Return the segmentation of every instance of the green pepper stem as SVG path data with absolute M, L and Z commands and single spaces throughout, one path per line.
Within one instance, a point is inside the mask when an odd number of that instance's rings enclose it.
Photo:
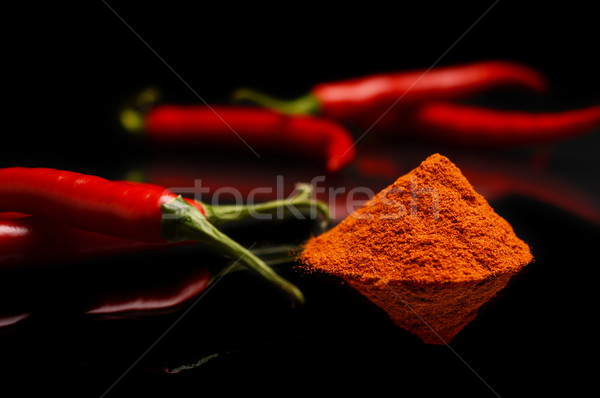
M 309 184 L 299 183 L 290 197 L 280 200 L 269 201 L 261 203 L 242 206 L 243 205 L 220 205 L 212 206 L 203 204 L 208 220 L 216 226 L 252 218 L 263 219 L 276 217 L 280 219 L 284 219 L 290 215 L 299 218 L 311 217 L 312 218 L 321 217 L 320 226 L 322 230 L 328 225 L 331 219 L 330 210 L 326 203 L 313 199 L 312 197 L 313 187 Z
M 289 263 L 295 261 L 297 252 L 301 246 L 297 245 L 281 245 L 279 246 L 269 246 L 256 249 L 254 248 L 248 248 L 252 253 L 260 257 L 263 261 L 265 263 L 271 267 Z M 247 267 L 236 262 L 233 262 L 228 265 L 220 268 L 211 275 L 211 281 L 216 281 L 226 274 L 230 274 L 248 269 Z
M 164 238 L 170 241 L 181 241 L 190 240 L 205 244 L 230 257 L 236 259 L 236 263 L 242 264 L 256 272 L 268 281 L 284 291 L 292 300 L 293 304 L 301 304 L 305 301 L 302 292 L 294 285 L 279 275 L 263 261 L 247 249 L 220 231 L 204 216 L 194 207 L 180 197 L 162 205 L 162 212 L 163 216 L 161 233 Z
M 310 93 L 293 100 L 283 100 L 275 98 L 261 92 L 247 88 L 241 88 L 234 92 L 233 97 L 233 101 L 241 101 L 245 100 L 280 112 L 286 114 L 319 114 L 320 110 L 320 102 L 314 95 Z

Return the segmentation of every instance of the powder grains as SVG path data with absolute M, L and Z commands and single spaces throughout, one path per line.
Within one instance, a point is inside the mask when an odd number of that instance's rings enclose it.
M 306 269 L 324 272 L 341 278 L 385 311 L 395 323 L 418 336 L 426 343 L 441 344 L 447 343 L 469 322 L 476 316 L 477 310 L 506 285 L 511 277 L 533 260 L 528 245 L 517 237 L 508 222 L 496 214 L 484 198 L 476 192 L 457 167 L 446 157 L 434 153 L 413 170 L 376 195 L 332 229 L 308 241 L 299 258 Z

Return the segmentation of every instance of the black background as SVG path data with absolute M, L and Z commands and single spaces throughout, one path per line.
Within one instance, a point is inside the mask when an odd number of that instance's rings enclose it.
M 547 109 L 582 106 L 597 101 L 599 88 L 596 44 L 595 13 L 585 2 L 534 3 L 498 2 L 404 2 L 391 5 L 376 2 L 354 7 L 307 3 L 273 8 L 262 4 L 233 5 L 214 3 L 191 5 L 187 3 L 108 2 L 109 7 L 102 2 L 74 6 L 54 5 L 8 8 L 4 15 L 3 65 L 4 69 L 5 122 L 11 127 L 4 135 L 17 141 L 9 153 L 22 152 L 25 159 L 32 150 L 87 160 L 90 146 L 103 150 L 97 156 L 129 157 L 128 148 L 119 150 L 115 143 L 122 144 L 122 138 L 115 129 L 115 113 L 122 101 L 148 85 L 160 86 L 167 98 L 181 102 L 199 102 L 188 86 L 209 103 L 227 103 L 233 90 L 241 86 L 255 87 L 275 95 L 293 97 L 305 93 L 314 83 L 378 72 L 424 68 L 488 59 L 507 59 L 529 64 L 543 71 L 551 82 L 552 98 L 538 107 Z
M 307 92 L 314 83 L 377 72 L 423 68 L 490 59 L 506 59 L 525 63 L 544 71 L 553 89 L 546 98 L 516 97 L 490 98 L 503 106 L 558 110 L 600 103 L 597 15 L 590 2 L 484 2 L 365 3 L 353 6 L 303 2 L 292 5 L 164 2 L 96 2 L 10 6 L 3 11 L 3 119 L 0 166 L 50 166 L 117 177 L 157 153 L 124 136 L 115 117 L 123 101 L 147 85 L 159 85 L 168 99 L 197 104 L 199 95 L 210 104 L 227 104 L 235 87 L 252 86 L 289 99 Z M 288 273 L 309 294 L 309 308 L 295 313 L 273 293 L 254 291 L 242 276 L 234 276 L 216 286 L 149 354 L 117 383 L 106 396 L 185 396 L 215 391 L 247 391 L 285 395 L 285 390 L 274 390 L 273 380 L 281 381 L 284 389 L 309 392 L 316 387 L 344 393 L 360 387 L 399 395 L 526 396 L 561 391 L 575 395 L 587 388 L 596 389 L 585 361 L 596 360 L 594 326 L 598 225 L 531 198 L 509 197 L 491 203 L 531 245 L 537 260 L 521 279 L 447 347 L 428 347 L 394 327 L 366 302 L 335 282 Z M 108 324 L 80 321 L 65 309 L 85 292 L 80 281 L 94 279 L 81 271 L 19 279 L 18 286 L 5 274 L 3 283 L 24 294 L 2 296 L 32 302 L 48 300 L 36 322 L 1 337 L 3 381 L 17 381 L 22 389 L 38 388 L 68 396 L 101 396 L 178 317 Z M 550 172 L 586 191 L 597 205 L 600 201 L 599 164 L 600 133 L 532 151 L 549 155 Z M 163 375 L 148 370 L 191 362 L 214 352 L 235 352 L 185 375 Z M 175 252 L 152 258 L 131 258 L 134 276 L 147 265 L 156 274 L 156 265 L 196 259 L 188 252 Z M 398 148 L 406 172 L 430 152 L 447 150 L 441 147 Z M 94 263 L 95 269 L 109 268 L 98 284 L 119 278 L 123 261 Z M 480 159 L 520 159 L 532 153 L 466 154 Z

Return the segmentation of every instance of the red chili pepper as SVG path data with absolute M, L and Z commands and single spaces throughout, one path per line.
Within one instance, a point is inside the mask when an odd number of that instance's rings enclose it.
M 34 266 L 41 267 L 49 265 L 68 263 L 96 258 L 142 252 L 147 252 L 188 243 L 189 242 L 157 243 L 149 243 L 100 234 L 75 228 L 43 217 L 2 213 L 0 217 L 0 270 L 15 269 Z M 168 284 L 146 290 L 132 289 L 118 293 L 113 290 L 94 296 L 94 303 L 88 312 L 97 315 L 120 317 L 145 314 L 155 314 L 159 311 L 173 310 L 204 290 L 210 278 L 210 273 L 207 268 L 199 267 L 183 281 L 173 284 Z M 10 326 L 25 319 L 30 313 L 26 312 L 12 314 L 0 316 L 0 329 Z
M 546 91 L 547 87 L 544 77 L 535 69 L 518 63 L 505 61 L 485 61 L 453 66 L 435 68 L 428 70 L 420 70 L 378 74 L 334 82 L 322 83 L 314 86 L 308 94 L 295 100 L 287 101 L 278 100 L 249 89 L 238 90 L 233 96 L 239 100 L 248 100 L 288 114 L 320 114 L 342 122 L 353 122 L 360 121 L 372 124 L 391 106 L 398 102 L 400 107 L 433 100 L 459 99 L 495 88 L 512 87 L 521 87 L 540 92 Z
M 129 287 L 125 290 L 116 291 L 112 290 L 94 298 L 93 303 L 85 313 L 107 319 L 113 319 L 159 315 L 175 311 L 204 292 L 211 282 L 211 271 L 207 268 L 202 267 L 173 282 L 166 283 L 162 282 L 160 286 L 154 286 L 133 288 Z
M 136 318 L 142 316 L 152 316 L 168 314 L 178 310 L 205 291 L 224 272 L 203 267 L 193 269 L 165 280 L 164 274 L 150 275 L 150 281 L 146 280 L 133 286 L 129 284 L 124 288 L 118 287 L 93 295 L 90 306 L 83 312 L 87 315 L 108 319 Z M 240 268 L 226 269 L 227 273 L 234 272 Z M 284 250 L 286 260 L 289 262 L 288 251 Z
M 303 296 L 297 287 L 281 277 L 259 258 L 221 232 L 210 222 L 212 209 L 200 203 L 185 200 L 166 189 L 155 185 L 129 182 L 111 181 L 98 177 L 67 171 L 44 168 L 27 168 L 16 167 L 0 169 L 0 211 L 15 212 L 42 216 L 77 228 L 102 234 L 154 244 L 163 244 L 167 242 L 196 241 L 206 244 L 234 257 L 243 264 L 254 270 L 289 294 L 297 302 L 303 302 Z
M 131 107 L 124 109 L 121 115 L 122 124 L 130 131 L 141 133 L 148 140 L 158 144 L 178 147 L 187 146 L 202 146 L 235 148 L 247 151 L 246 145 L 260 156 L 265 152 L 281 154 L 292 153 L 325 162 L 328 171 L 335 172 L 352 162 L 354 156 L 353 139 L 345 127 L 331 120 L 312 116 L 291 116 L 260 107 L 232 106 L 176 105 L 157 104 L 142 112 Z M 156 94 L 141 93 L 140 98 L 155 100 Z
M 9 220 L 21 218 L 28 216 L 26 214 L 14 212 L 3 212 L 1 213 L 0 214 L 0 220 Z
M 185 243 L 186 242 L 158 243 L 151 243 L 100 234 L 95 232 L 83 230 L 48 219 L 36 216 L 30 216 L 24 215 L 19 218 L 4 218 L 5 214 L 0 214 L 0 270 L 33 266 L 41 267 L 53 264 L 74 262 L 95 258 L 154 250 Z
M 92 293 L 91 297 L 84 297 L 83 301 L 89 299 L 90 304 L 85 306 L 84 314 L 101 320 L 124 319 L 164 315 L 178 310 L 196 298 L 205 291 L 212 281 L 211 271 L 205 267 L 199 267 L 171 280 L 149 283 L 143 282 L 141 285 L 111 288 L 98 293 Z M 0 318 L 0 333 L 20 323 L 31 316 L 33 312 L 16 311 L 4 308 Z
M 27 168 L 15 167 L 0 169 L 0 210 L 18 212 L 26 214 L 41 215 L 83 229 L 109 235 L 155 243 L 170 240 L 181 240 L 170 236 L 163 236 L 163 214 L 168 214 L 165 205 L 173 212 L 180 206 L 182 211 L 201 216 L 206 212 L 201 204 L 191 204 L 184 201 L 168 190 L 157 186 L 127 182 L 108 181 L 103 178 L 66 171 L 44 168 Z M 166 231 L 167 235 L 174 232 Z
M 416 108 L 410 119 L 405 121 L 405 125 L 413 129 L 416 137 L 420 139 L 470 147 L 512 147 L 526 145 L 544 144 L 575 137 L 588 133 L 600 127 L 600 106 L 592 106 L 585 108 L 551 113 L 547 112 L 539 113 L 517 111 L 495 110 L 461 104 L 443 103 L 429 103 Z
M 18 213 L 7 213 L 0 213 L 0 270 L 28 266 L 41 267 L 53 264 L 80 261 L 95 258 L 142 252 L 193 243 L 195 241 L 161 242 L 148 242 L 118 237 L 80 229 L 49 218 Z M 291 214 L 279 211 L 286 206 L 292 207 L 307 216 L 318 206 L 318 210 L 328 219 L 329 211 L 324 205 L 311 199 L 312 187 L 302 184 L 298 184 L 294 193 L 284 201 L 276 200 L 244 206 L 231 205 L 215 206 L 208 206 L 208 221 L 219 226 L 252 218 L 254 214 L 281 214 L 285 216 Z M 186 198 L 186 203 L 200 205 L 199 203 Z M 151 186 L 150 184 L 141 184 L 128 182 L 122 184 L 142 185 Z

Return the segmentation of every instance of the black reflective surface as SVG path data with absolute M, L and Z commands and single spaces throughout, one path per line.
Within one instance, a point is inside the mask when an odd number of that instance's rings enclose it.
M 109 320 L 81 315 L 82 310 L 100 294 L 130 286 L 158 289 L 183 277 L 198 265 L 223 266 L 227 262 L 216 254 L 190 247 L 72 264 L 53 269 L 1 273 L 0 318 L 5 320 L 0 336 L 0 378 L 4 396 L 25 396 L 29 393 L 83 397 L 160 396 L 217 396 L 235 392 L 285 396 L 288 391 L 309 394 L 366 391 L 404 396 L 538 396 L 553 393 L 580 396 L 596 388 L 593 364 L 598 354 L 594 321 L 597 310 L 597 247 L 600 238 L 599 130 L 587 136 L 544 147 L 483 152 L 406 142 L 380 142 L 369 135 L 359 143 L 357 163 L 337 176 L 326 176 L 320 186 L 377 192 L 434 152 L 446 154 L 530 246 L 536 259 L 447 346 L 429 346 L 395 326 L 379 310 L 337 280 L 298 272 L 290 261 L 276 265 L 277 270 L 301 287 L 308 301 L 304 307 L 291 309 L 284 297 L 250 272 L 240 271 L 222 278 L 201 296 L 168 313 Z M 207 102 L 226 103 L 231 89 L 249 84 L 290 98 L 303 92 L 314 82 L 388 70 L 429 67 L 450 48 L 440 64 L 504 57 L 532 64 L 547 73 L 554 89 L 549 97 L 535 98 L 521 92 L 478 97 L 482 104 L 552 110 L 598 104 L 600 84 L 592 48 L 596 37 L 590 9 L 551 6 L 520 8 L 500 2 L 469 30 L 491 5 L 417 6 L 394 12 L 373 6 L 346 16 L 304 5 L 291 23 L 282 15 L 274 21 L 257 10 L 231 10 L 212 5 L 192 10 L 173 5 L 124 7 L 108 2 L 146 44 L 102 2 L 75 10 L 16 11 L 5 59 L 11 102 L 6 108 L 0 166 L 47 166 L 101 175 L 114 180 L 134 175 L 150 179 L 173 178 L 173 185 L 200 178 L 213 187 L 276 186 L 280 177 L 286 185 L 323 175 L 319 167 L 291 157 L 256 159 L 252 153 L 234 155 L 201 149 L 179 154 L 151 147 L 134 137 L 124 137 L 114 117 L 122 100 L 148 84 L 159 84 L 175 102 L 200 102 L 190 87 Z M 296 245 L 315 232 L 315 224 L 297 219 L 271 228 L 267 223 L 250 224 L 228 232 L 247 245 Z M 334 209 L 338 221 L 365 198 L 358 195 L 355 203 L 339 202 Z M 173 374 L 164 372 L 200 362 L 200 366 Z M 288 40 L 280 44 L 271 40 L 274 31 Z

